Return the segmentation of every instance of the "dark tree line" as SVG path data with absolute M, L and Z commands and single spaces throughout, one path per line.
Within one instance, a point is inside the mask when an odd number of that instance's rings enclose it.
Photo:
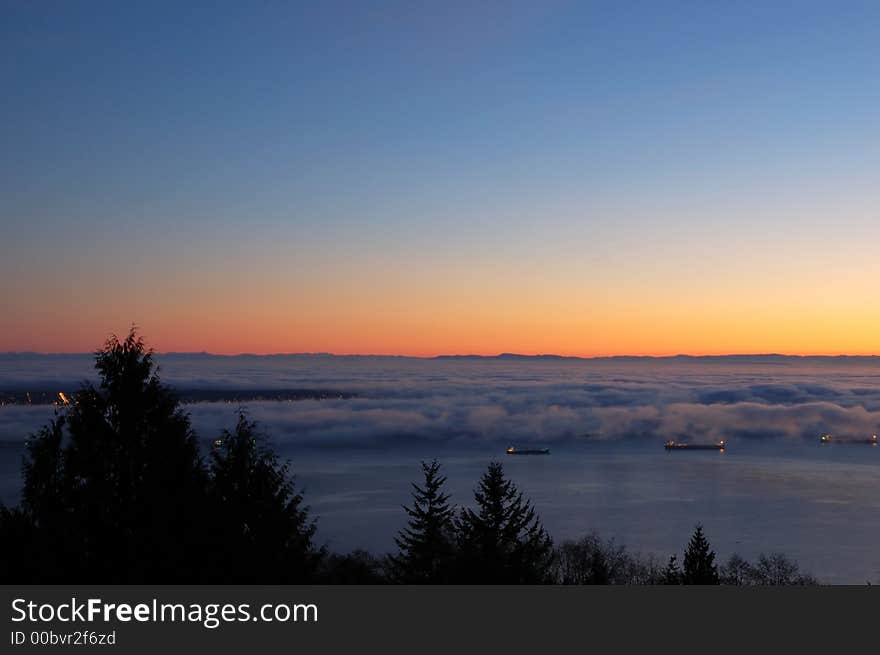
M 817 585 L 817 580 L 809 574 L 801 572 L 798 564 L 787 557 L 782 553 L 772 553 L 768 554 L 760 554 L 756 562 L 751 563 L 734 553 L 720 569 L 719 574 L 721 584 L 744 586 L 794 586 Z
M 630 553 L 624 546 L 592 534 L 578 540 L 566 540 L 555 548 L 528 502 L 504 476 L 501 464 L 491 463 L 474 493 L 476 509 L 461 509 L 457 515 L 443 489 L 444 480 L 438 462 L 423 463 L 424 486 L 413 485 L 413 504 L 403 509 L 411 519 L 396 539 L 400 553 L 388 557 L 386 574 L 391 582 L 414 583 L 618 585 L 818 585 L 812 576 L 800 573 L 798 565 L 780 553 L 761 555 L 753 564 L 734 554 L 721 568 L 715 564 L 716 556 L 699 523 L 687 544 L 680 565 L 678 556 L 674 554 L 663 568 L 654 557 Z
M 440 474 L 439 464 L 435 461 L 429 464 L 423 462 L 424 483 L 423 487 L 413 484 L 413 506 L 403 508 L 409 517 L 408 526 L 402 530 L 396 539 L 400 554 L 389 556 L 391 579 L 404 583 L 532 584 L 552 583 L 553 544 L 530 503 L 509 479 L 505 478 L 501 464 L 491 462 L 474 492 L 475 508 L 463 508 L 457 513 L 449 503 L 449 496 L 441 490 L 446 478 Z
M 113 337 L 95 354 L 99 385 L 85 383 L 72 403 L 29 439 L 23 467 L 23 488 L 19 507 L 0 506 L 0 583 L 182 583 L 505 584 L 815 584 L 782 554 L 762 555 L 754 565 L 735 555 L 720 569 L 699 524 L 680 561 L 673 555 L 665 568 L 596 535 L 554 546 L 530 502 L 505 475 L 501 463 L 491 463 L 475 487 L 472 507 L 455 508 L 444 489 L 445 479 L 437 462 L 422 463 L 423 483 L 413 485 L 411 504 L 403 508 L 409 521 L 396 537 L 397 553 L 378 558 L 364 551 L 336 555 L 315 544 L 315 522 L 294 483 L 288 463 L 280 460 L 254 422 L 241 411 L 236 425 L 217 439 L 206 460 L 201 457 L 197 438 L 176 394 L 159 380 L 152 353 L 133 330 L 123 341 Z
M 100 385 L 83 384 L 75 403 L 65 407 L 49 424 L 29 439 L 23 470 L 23 489 L 19 508 L 0 508 L 0 559 L 3 579 L 12 582 L 93 583 L 176 582 L 302 582 L 314 579 L 322 552 L 313 545 L 314 525 L 285 465 L 279 461 L 254 426 L 242 414 L 234 431 L 225 433 L 206 464 L 201 458 L 195 433 L 174 392 L 159 381 L 151 352 L 133 330 L 123 341 L 112 337 L 95 356 Z

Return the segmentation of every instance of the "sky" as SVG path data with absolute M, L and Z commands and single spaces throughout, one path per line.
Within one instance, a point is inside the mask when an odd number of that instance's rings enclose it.
M 380 353 L 416 355 L 513 352 L 576 355 L 776 352 L 798 354 L 880 353 L 880 85 L 880 5 L 873 2 L 375 2 L 133 3 L 0 0 L 0 351 L 88 352 L 135 322 L 159 351 Z

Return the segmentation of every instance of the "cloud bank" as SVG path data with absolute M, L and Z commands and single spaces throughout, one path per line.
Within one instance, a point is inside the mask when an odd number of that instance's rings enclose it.
M 294 388 L 317 387 L 355 392 L 356 399 L 247 404 L 248 411 L 276 441 L 284 445 L 351 447 L 421 440 L 466 444 L 497 443 L 557 443 L 582 439 L 611 440 L 690 438 L 694 440 L 790 438 L 814 438 L 823 431 L 864 436 L 880 431 L 880 362 L 873 358 L 691 358 L 612 360 L 470 359 L 435 360 L 371 357 L 289 356 L 264 357 L 217 357 L 206 355 L 165 355 L 158 358 L 164 380 L 180 388 Z M 0 386 L 74 383 L 92 375 L 88 356 L 1 355 Z M 0 441 L 19 440 L 51 416 L 50 408 L 0 407 Z M 200 435 L 207 439 L 232 424 L 236 407 L 221 403 L 206 403 L 187 406 Z

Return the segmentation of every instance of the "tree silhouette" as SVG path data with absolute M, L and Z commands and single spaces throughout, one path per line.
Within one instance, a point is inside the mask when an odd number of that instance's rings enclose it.
M 719 578 L 715 562 L 715 553 L 711 549 L 708 541 L 703 533 L 702 525 L 698 524 L 685 552 L 682 577 L 682 583 L 693 585 L 719 585 Z
M 332 553 L 323 559 L 316 576 L 316 582 L 320 584 L 386 584 L 390 581 L 387 572 L 388 561 L 377 558 L 365 550 L 358 549 L 346 554 L 338 554 Z
M 750 563 L 735 553 L 722 568 L 721 580 L 722 584 L 749 586 L 793 586 L 814 585 L 818 584 L 815 578 L 808 574 L 801 573 L 798 564 L 781 553 L 772 553 L 768 555 L 762 553 L 755 564 Z
M 777 553 L 768 554 L 760 553 L 758 561 L 753 567 L 754 583 L 762 585 L 791 586 L 814 585 L 819 583 L 810 575 L 800 573 L 799 565 L 795 561 L 791 560 L 782 553 Z
M 721 585 L 742 586 L 752 584 L 751 580 L 754 572 L 752 565 L 738 554 L 733 554 L 728 559 L 726 563 L 720 567 L 719 576 Z
M 95 355 L 100 385 L 84 384 L 71 403 L 28 441 L 23 470 L 24 482 L 20 509 L 0 508 L 0 551 L 3 581 L 68 583 L 301 582 L 311 580 L 323 552 L 312 545 L 315 528 L 290 477 L 288 464 L 282 464 L 242 413 L 233 432 L 226 431 L 210 457 L 210 469 L 200 460 L 197 439 L 175 394 L 160 382 L 151 352 L 133 329 L 123 341 L 112 336 Z
M 83 537 L 76 513 L 72 511 L 68 494 L 71 487 L 70 472 L 64 467 L 65 455 L 63 447 L 65 417 L 56 414 L 55 418 L 26 441 L 26 453 L 22 469 L 24 481 L 22 493 L 22 508 L 9 516 L 17 522 L 17 531 L 24 530 L 26 524 L 32 536 L 29 552 L 19 559 L 19 563 L 26 562 L 25 570 L 20 572 L 29 581 L 44 581 L 66 580 L 84 568 L 86 561 L 81 545 Z
M 597 534 L 593 533 L 576 541 L 565 541 L 557 550 L 556 556 L 557 582 L 567 585 L 595 585 L 616 584 L 624 581 L 634 564 L 623 546 L 610 541 L 605 542 Z
M 677 585 L 682 584 L 682 575 L 677 562 L 677 555 L 672 555 L 668 561 L 666 568 L 664 570 L 662 577 L 662 584 L 667 585 Z
M 33 527 L 35 548 L 28 556 L 38 572 L 35 577 L 56 582 L 124 583 L 135 582 L 198 581 L 205 574 L 200 557 L 206 545 L 204 526 L 206 473 L 198 455 L 198 446 L 187 416 L 183 413 L 173 392 L 158 381 L 151 354 L 133 328 L 124 341 L 112 336 L 96 354 L 96 366 L 100 379 L 99 387 L 84 383 L 72 404 L 29 440 L 24 464 L 21 515 Z
M 300 583 L 312 580 L 323 552 L 315 549 L 312 540 L 316 527 L 308 512 L 289 472 L 289 463 L 282 463 L 244 412 L 240 412 L 234 432 L 225 431 L 211 454 L 211 497 L 215 511 L 212 532 L 220 552 L 232 556 L 218 568 L 217 581 L 236 583 Z
M 530 504 L 512 482 L 505 478 L 501 463 L 490 463 L 474 493 L 478 511 L 463 508 L 457 521 L 459 540 L 459 562 L 457 574 L 464 583 L 510 583 L 531 584 L 551 581 L 552 542 Z
M 594 532 L 577 540 L 567 540 L 555 549 L 554 564 L 554 581 L 563 585 L 640 585 L 658 584 L 663 581 L 662 572 L 653 556 L 644 557 L 637 553 L 630 553 L 623 544 L 618 544 L 612 539 L 606 540 Z
M 0 504 L 0 584 L 51 582 L 57 582 L 39 568 L 38 551 L 45 551 L 44 544 L 37 534 L 32 520 L 20 508 L 10 508 Z
M 446 478 L 440 474 L 440 466 L 436 460 L 429 463 L 421 462 L 425 484 L 421 487 L 412 482 L 412 507 L 402 506 L 409 518 L 408 525 L 394 538 L 400 553 L 390 558 L 395 579 L 399 582 L 413 584 L 438 584 L 450 582 L 452 571 L 455 540 L 454 509 L 449 503 L 449 495 L 442 492 Z

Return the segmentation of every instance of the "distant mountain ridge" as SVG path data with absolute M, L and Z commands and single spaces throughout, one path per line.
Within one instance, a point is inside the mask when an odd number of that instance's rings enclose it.
M 171 352 L 155 352 L 156 358 L 205 359 L 268 359 L 272 358 L 331 359 L 408 359 L 428 361 L 433 360 L 487 360 L 530 361 L 597 361 L 693 360 L 775 361 L 786 360 L 830 360 L 853 359 L 877 360 L 880 356 L 875 354 L 865 355 L 800 355 L 773 353 L 698 355 L 687 354 L 665 355 L 610 355 L 586 356 L 547 354 L 525 354 L 505 352 L 494 355 L 464 354 L 447 354 L 431 356 L 376 354 L 292 353 L 279 353 L 257 354 L 253 353 L 217 354 L 203 351 L 195 352 Z M 48 358 L 94 358 L 93 353 L 41 353 L 28 351 L 0 352 L 0 358 L 7 359 Z
M 761 361 L 766 362 L 788 360 L 822 360 L 861 359 L 876 360 L 879 355 L 790 355 L 775 353 L 704 355 L 678 354 L 674 355 L 612 355 L 587 357 L 550 354 L 538 354 L 532 355 L 512 353 L 502 353 L 497 355 L 440 355 L 427 359 L 448 360 L 512 360 L 516 361 L 529 360 L 573 360 L 586 361 L 599 360 L 632 361 L 655 360 L 727 360 L 757 362 Z

